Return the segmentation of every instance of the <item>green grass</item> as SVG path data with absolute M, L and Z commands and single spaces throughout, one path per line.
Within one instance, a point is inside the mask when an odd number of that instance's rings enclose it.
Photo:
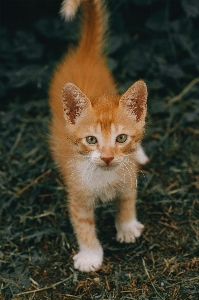
M 199 69 L 198 8 L 197 1 L 123 1 L 107 1 L 109 7 L 111 32 L 106 50 L 109 55 L 108 66 L 113 71 L 123 93 L 136 79 L 145 78 L 149 90 L 147 124 L 143 143 L 150 160 L 149 164 L 142 168 L 139 175 L 137 207 L 138 219 L 146 226 L 142 236 L 133 244 L 120 244 L 116 242 L 114 220 L 115 208 L 113 203 L 99 204 L 96 210 L 96 220 L 99 238 L 104 249 L 104 261 L 101 270 L 95 273 L 84 274 L 74 269 L 72 256 L 78 251 L 77 243 L 68 216 L 65 188 L 58 170 L 51 158 L 48 146 L 48 127 L 50 120 L 50 114 L 46 97 L 47 87 L 52 70 L 69 44 L 77 42 L 76 23 L 63 23 L 58 15 L 58 2 L 55 0 L 41 9 L 37 0 L 32 0 L 32 10 L 29 4 L 23 6 L 21 13 L 25 13 L 28 17 L 9 18 L 10 1 L 4 1 L 2 8 L 4 12 L 0 32 L 1 39 L 0 48 L 1 65 L 0 80 L 0 95 L 2 99 L 0 111 L 0 300 L 18 299 L 23 300 L 71 300 L 75 299 L 82 300 L 199 300 L 199 294 L 199 101 L 198 94 L 199 84 L 198 73 Z
M 146 225 L 143 234 L 133 245 L 118 244 L 115 239 L 114 214 L 115 208 L 113 203 L 98 206 L 96 210 L 96 219 L 99 238 L 105 251 L 104 263 L 100 272 L 85 274 L 74 270 L 72 257 L 78 248 L 68 217 L 64 188 L 59 172 L 51 159 L 47 142 L 50 115 L 47 100 L 33 100 L 25 104 L 21 103 L 10 104 L 5 111 L 0 112 L 1 125 L 0 138 L 0 188 L 1 192 L 0 221 L 0 299 L 120 299 L 125 300 L 158 299 L 198 299 L 199 295 L 199 177 L 198 151 L 199 147 L 198 86 L 194 85 L 187 93 L 176 102 L 170 105 L 168 99 L 162 99 L 163 106 L 158 108 L 159 94 L 154 94 L 151 100 L 149 92 L 149 110 L 144 145 L 150 160 L 149 164 L 141 169 L 139 179 L 137 208 L 139 220 Z

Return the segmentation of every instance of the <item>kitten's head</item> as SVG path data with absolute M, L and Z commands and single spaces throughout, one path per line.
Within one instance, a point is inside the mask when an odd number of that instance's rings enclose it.
M 143 81 L 139 80 L 134 84 L 121 96 L 100 96 L 90 101 L 84 93 L 72 83 L 66 83 L 63 89 L 62 96 L 64 115 L 66 122 L 67 135 L 73 144 L 76 152 L 90 159 L 95 165 L 109 169 L 120 164 L 120 163 L 124 161 L 125 157 L 134 153 L 142 137 L 145 123 L 146 111 L 147 90 L 146 85 Z

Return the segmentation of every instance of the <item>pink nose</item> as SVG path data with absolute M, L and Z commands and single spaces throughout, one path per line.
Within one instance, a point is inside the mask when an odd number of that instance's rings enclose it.
M 101 157 L 102 160 L 108 165 L 114 158 L 115 157 Z

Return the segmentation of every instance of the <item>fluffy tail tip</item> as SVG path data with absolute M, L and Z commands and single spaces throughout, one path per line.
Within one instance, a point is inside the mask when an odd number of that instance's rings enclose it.
M 60 13 L 63 18 L 67 20 L 69 20 L 73 19 L 75 15 L 80 4 L 81 0 L 64 0 L 62 3 Z

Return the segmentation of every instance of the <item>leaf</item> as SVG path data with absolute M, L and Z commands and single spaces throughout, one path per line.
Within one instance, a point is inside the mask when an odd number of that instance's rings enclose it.
M 168 113 L 168 109 L 163 101 L 159 100 L 160 101 L 154 101 L 151 106 L 151 113 L 154 114 L 163 114 Z
M 32 254 L 31 252 L 31 260 L 33 264 L 37 263 L 38 264 L 42 264 L 47 260 L 41 255 L 43 254 L 39 253 L 35 250 L 34 249 Z
M 10 199 L 2 203 L 0 209 L 0 216 L 2 214 L 4 210 L 8 210 L 12 204 L 12 206 L 13 206 L 17 199 L 15 196 L 12 196 Z
M 198 121 L 199 119 L 199 111 L 195 110 L 197 111 L 191 112 L 186 112 L 183 116 L 183 120 L 185 124 L 194 123 Z
M 22 30 L 17 30 L 14 40 L 14 46 L 16 50 L 15 51 L 20 54 L 22 58 L 24 58 L 29 61 L 33 61 L 41 59 L 43 54 L 43 48 L 44 48 L 36 39 L 33 33 L 34 32 Z
M 109 55 L 114 53 L 122 46 L 123 42 L 123 37 L 121 36 L 114 35 L 112 36 L 111 36 L 108 40 L 106 44 L 106 49 Z
M 179 79 L 184 77 L 185 75 L 183 71 L 180 67 L 180 66 L 176 64 L 170 65 L 162 65 L 162 64 L 159 66 L 162 73 L 167 77 L 169 77 L 175 79 Z
M 180 18 L 173 21 L 170 21 L 170 29 L 175 32 L 175 33 L 180 34 L 186 37 L 186 36 L 190 36 L 193 30 L 193 23 L 191 19 L 186 17 L 182 17 L 184 18 Z
M 24 235 L 24 239 L 29 241 L 30 240 L 34 239 L 36 243 L 37 242 L 40 242 L 42 238 L 50 236 L 56 236 L 54 235 L 58 234 L 58 230 L 52 227 L 53 228 L 49 228 L 47 227 L 39 230 L 38 229 L 34 230 L 29 230 L 32 231 L 25 236 Z
M 141 47 L 137 48 L 132 49 L 132 50 L 129 54 L 127 62 L 129 62 L 128 63 L 126 67 L 130 74 L 131 74 L 131 70 L 136 71 L 141 71 L 145 69 L 147 63 L 145 55 L 144 55 Z
M 113 71 L 117 68 L 118 64 L 118 61 L 114 60 L 116 59 L 108 58 L 107 61 L 107 65 L 110 70 Z
M 167 31 L 168 27 L 168 22 L 166 17 L 166 13 L 165 9 L 163 9 L 159 11 L 154 13 L 147 19 L 146 23 L 146 27 L 150 29 L 155 31 L 162 32 Z
M 9 71 L 6 74 L 6 75 L 9 79 L 9 87 L 16 88 L 18 88 L 26 86 L 28 84 L 41 85 L 41 81 L 43 81 L 44 76 L 46 81 L 46 79 L 49 76 L 48 71 L 49 71 L 47 66 L 43 66 L 36 64 L 28 64 L 24 66 L 15 70 Z
M 151 80 L 148 84 L 148 86 L 150 89 L 157 90 L 164 88 L 164 85 L 162 81 L 158 78 L 157 78 L 153 80 Z
M 199 1 L 197 0 L 182 0 L 182 6 L 185 12 L 190 16 L 194 18 L 196 18 L 199 14 Z
M 2 97 L 6 95 L 6 85 L 2 82 L 0 80 L 0 97 Z
M 34 26 L 37 31 L 43 36 L 46 38 L 53 39 L 57 39 L 65 41 L 77 40 L 77 21 L 75 20 L 69 21 L 67 22 L 62 20 L 58 17 L 54 18 L 44 18 L 37 21 Z
M 151 5 L 154 1 L 155 0 L 133 0 L 133 1 L 136 5 L 143 6 L 147 6 Z

